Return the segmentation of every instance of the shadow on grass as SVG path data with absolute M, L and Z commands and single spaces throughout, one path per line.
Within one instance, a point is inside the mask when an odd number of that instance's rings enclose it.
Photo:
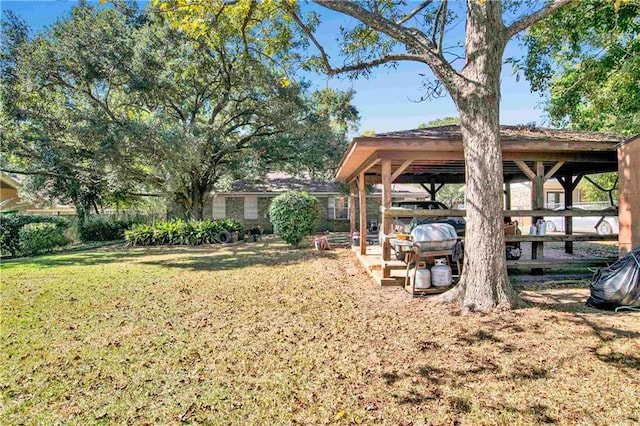
M 3 263 L 3 268 L 21 267 L 28 266 L 36 268 L 50 268 L 64 266 L 92 266 L 116 263 L 126 263 L 159 266 L 163 268 L 182 268 L 197 271 L 216 271 L 236 269 L 256 265 L 271 266 L 300 263 L 321 256 L 325 258 L 332 259 L 336 257 L 335 249 L 331 251 L 318 252 L 307 248 L 292 248 L 277 240 L 274 239 L 256 243 L 240 243 L 225 245 L 220 244 L 195 246 L 165 246 L 143 247 L 128 247 L 121 245 L 80 252 L 53 254 L 29 258 L 22 258 Z
M 174 256 L 170 259 L 146 260 L 139 262 L 146 265 L 153 265 L 175 269 L 187 269 L 195 271 L 219 271 L 243 268 L 249 266 L 278 266 L 295 264 L 321 257 L 327 259 L 333 259 L 337 257 L 335 251 L 316 252 L 309 249 L 292 249 L 285 247 L 266 247 L 262 249 L 241 249 L 221 250 L 197 256 L 190 254 L 178 257 Z
M 569 320 L 581 324 L 590 328 L 593 335 L 597 337 L 600 342 L 600 348 L 606 347 L 607 343 L 623 338 L 640 339 L 640 333 L 612 326 L 603 325 L 597 318 L 604 316 L 626 315 L 624 314 L 617 314 L 612 311 L 599 310 L 585 305 L 586 300 L 584 289 L 581 291 L 568 289 L 564 289 L 556 294 L 543 293 L 543 300 L 530 300 L 533 306 L 546 310 L 565 313 L 570 315 Z M 599 353 L 598 349 L 594 349 L 594 356 L 601 361 L 623 370 L 640 370 L 640 357 L 633 354 L 613 352 L 603 354 Z

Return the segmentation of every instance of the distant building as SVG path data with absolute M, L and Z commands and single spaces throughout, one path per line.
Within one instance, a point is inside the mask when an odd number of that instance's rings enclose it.
M 232 218 L 240 221 L 247 227 L 259 226 L 266 230 L 271 232 L 271 225 L 269 219 L 269 209 L 272 199 L 285 192 L 293 190 L 306 192 L 318 198 L 321 210 L 321 217 L 318 227 L 318 231 L 349 231 L 349 212 L 348 195 L 343 193 L 336 183 L 319 180 L 303 179 L 283 173 L 272 172 L 267 174 L 267 181 L 254 183 L 239 181 L 234 183 L 232 191 L 217 194 L 204 210 L 205 218 L 219 219 Z M 392 198 L 396 200 L 409 199 L 428 199 L 428 193 L 420 187 L 403 184 L 394 184 Z M 374 222 L 380 224 L 381 186 L 376 184 L 372 193 L 367 196 L 367 224 Z

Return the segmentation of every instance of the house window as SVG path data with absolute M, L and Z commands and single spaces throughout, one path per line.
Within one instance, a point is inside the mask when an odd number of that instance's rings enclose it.
M 212 219 L 226 219 L 226 196 L 215 196 L 212 202 Z
M 349 212 L 348 197 L 329 197 L 328 210 L 328 218 L 335 220 L 349 220 Z
M 258 220 L 258 207 L 257 196 L 244 196 L 244 220 Z
M 555 191 L 548 191 L 546 194 L 546 207 L 559 207 L 564 205 L 564 194 L 563 192 Z

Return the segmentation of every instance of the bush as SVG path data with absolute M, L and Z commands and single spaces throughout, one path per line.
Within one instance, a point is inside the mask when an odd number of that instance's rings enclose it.
M 305 236 L 313 234 L 317 226 L 319 218 L 318 199 L 304 192 L 291 191 L 277 196 L 272 202 L 270 208 L 270 215 L 274 230 L 283 240 L 289 244 L 297 247 Z
M 141 245 L 145 246 L 154 245 L 193 245 L 210 244 L 219 242 L 227 238 L 221 234 L 235 231 L 242 232 L 243 226 L 238 221 L 232 220 L 223 220 L 185 221 L 181 219 L 175 219 L 165 222 L 157 222 L 152 225 L 143 224 L 133 225 L 131 229 L 125 232 L 125 238 L 128 243 L 133 246 Z
M 20 251 L 27 255 L 32 255 L 46 251 L 50 251 L 58 247 L 62 247 L 70 243 L 69 239 L 64 234 L 61 228 L 52 223 L 31 223 L 22 227 L 19 232 L 19 237 Z
M 218 221 L 215 221 L 220 223 L 223 229 L 225 229 L 230 232 L 237 232 L 241 234 L 244 233 L 244 227 L 242 223 L 237 220 L 232 218 L 227 218 L 229 219 L 216 220 Z
M 97 217 L 88 220 L 82 223 L 78 224 L 78 235 L 81 241 L 86 242 L 111 241 L 123 239 L 125 231 L 131 228 L 135 223 L 139 223 L 141 221 L 137 219 L 122 220 L 122 219 L 111 220 L 105 218 Z
M 0 248 L 2 253 L 8 253 L 14 256 L 21 252 L 20 243 L 20 238 L 19 234 L 21 229 L 28 224 L 37 223 L 49 223 L 54 225 L 62 232 L 71 225 L 67 218 L 56 216 L 44 216 L 26 215 L 6 214 L 0 216 Z

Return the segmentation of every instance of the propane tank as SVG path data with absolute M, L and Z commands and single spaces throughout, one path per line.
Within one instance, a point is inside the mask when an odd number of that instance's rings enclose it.
M 431 281 L 433 286 L 438 287 L 443 287 L 450 286 L 452 282 L 452 271 L 451 267 L 447 263 L 446 258 L 439 258 L 434 261 L 435 265 L 431 269 Z
M 431 287 L 431 275 L 430 270 L 426 268 L 420 270 L 420 268 L 416 270 L 412 269 L 409 271 L 411 284 L 415 289 L 425 289 Z M 415 283 L 414 280 L 414 273 L 415 275 Z

